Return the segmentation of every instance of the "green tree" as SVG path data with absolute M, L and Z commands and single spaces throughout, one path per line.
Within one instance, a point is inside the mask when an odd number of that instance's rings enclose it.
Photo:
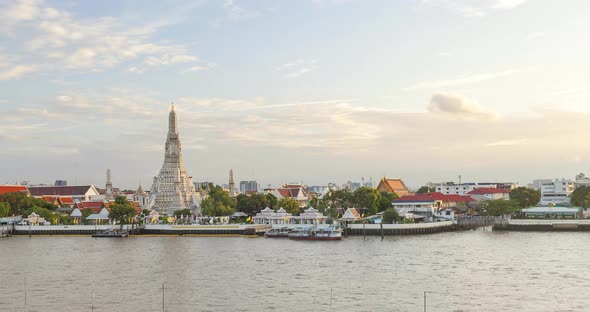
M 8 203 L 10 207 L 10 215 L 24 215 L 32 208 L 37 207 L 46 209 L 54 212 L 57 208 L 55 205 L 48 203 L 41 199 L 38 199 L 27 196 L 26 194 L 13 192 L 14 193 L 7 193 L 0 195 L 0 202 Z
M 338 208 L 351 208 L 353 205 L 353 193 L 347 190 L 339 190 L 335 191 L 332 191 L 327 194 L 324 199 L 329 207 Z
M 109 214 L 110 221 L 116 221 L 121 225 L 125 224 L 129 224 L 133 221 L 131 219 L 136 215 L 136 211 L 131 204 L 124 196 L 117 196 L 115 199 L 115 203 L 111 206 L 111 210 Z
M 146 216 L 150 215 L 151 211 L 147 209 L 143 209 L 142 212 L 143 215 Z
M 274 195 L 270 193 L 265 194 L 268 206 L 269 207 L 272 209 L 276 209 L 277 207 L 278 202 L 278 198 Z
M 380 192 L 381 198 L 377 204 L 378 207 L 377 212 L 381 212 L 393 207 L 392 203 L 395 199 L 399 198 L 397 194 L 396 193 Z
M 483 202 L 480 206 L 480 208 L 485 215 L 492 216 L 496 216 L 513 214 L 519 210 L 518 202 L 511 200 L 498 199 L 496 200 L 490 200 Z
M 207 198 L 203 200 L 201 204 L 202 210 L 203 215 L 212 217 L 219 216 L 228 216 L 234 213 L 237 205 L 237 199 L 229 197 L 229 194 L 223 190 L 220 186 L 215 186 L 210 189 Z
M 297 215 L 300 213 L 300 209 L 299 202 L 298 203 L 295 199 L 288 197 L 282 197 L 278 202 L 278 206 L 284 208 L 287 212 L 292 214 L 293 215 Z
M 88 216 L 89 216 L 95 212 L 92 209 L 88 208 L 86 209 L 84 209 L 81 211 L 82 215 L 81 220 L 83 223 L 84 224 L 90 224 L 91 220 L 87 220 Z
M 11 215 L 11 211 L 10 204 L 8 203 L 0 202 L 0 218 L 2 217 L 6 217 Z
M 366 211 L 365 216 L 368 216 L 376 214 L 378 210 L 378 205 L 381 200 L 381 194 L 375 189 L 367 187 L 361 187 L 354 192 L 353 196 L 354 204 L 363 211 Z
M 393 208 L 389 208 L 383 213 L 382 222 L 385 224 L 392 224 L 396 222 L 399 222 L 401 218 L 400 217 L 396 210 Z
M 512 190 L 509 195 L 511 200 L 515 201 L 517 207 L 522 208 L 526 208 L 530 207 L 539 203 L 541 196 L 540 190 L 539 191 L 524 187 L 519 187 Z
M 190 216 L 192 215 L 192 211 L 189 209 L 182 209 L 174 211 L 173 215 L 177 217 L 177 218 L 183 216 Z
M 420 187 L 416 193 L 417 194 L 423 194 L 433 192 L 435 192 L 435 187 L 423 186 L 421 187 Z
M 590 200 L 590 186 L 579 186 L 581 187 L 576 187 L 575 189 L 570 196 L 571 200 L 571 203 L 575 206 L 580 206 L 584 208 L 588 208 L 588 203 Z

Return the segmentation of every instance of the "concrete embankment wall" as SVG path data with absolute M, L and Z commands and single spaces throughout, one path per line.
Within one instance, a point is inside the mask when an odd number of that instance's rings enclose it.
M 220 236 L 237 235 L 262 235 L 266 229 L 271 228 L 267 226 L 238 225 L 146 225 L 145 227 L 137 228 L 131 234 L 146 235 L 216 235 Z M 16 226 L 13 232 L 14 235 L 90 235 L 104 231 L 113 228 L 113 225 L 72 225 L 68 226 L 58 225 L 52 225 L 48 226 L 40 225 L 35 226 Z M 124 224 L 123 229 L 131 231 L 133 226 Z M 119 225 L 114 227 L 119 228 Z
M 406 224 L 364 224 L 348 224 L 346 231 L 346 235 L 375 235 L 379 236 L 382 235 L 405 235 L 428 234 L 451 231 L 456 230 L 454 223 L 451 221 L 447 221 L 443 222 L 426 223 Z
M 493 230 L 498 231 L 590 231 L 590 220 L 583 219 L 561 220 L 554 220 L 548 219 L 546 220 L 509 220 L 497 223 L 493 226 Z

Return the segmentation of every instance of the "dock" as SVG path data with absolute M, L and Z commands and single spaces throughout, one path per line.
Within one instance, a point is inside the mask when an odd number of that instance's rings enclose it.
M 581 231 L 583 232 L 590 231 L 590 219 L 513 219 L 511 220 L 506 220 L 502 222 L 497 222 L 493 227 L 493 231 L 552 231 L 556 232 L 577 231 Z

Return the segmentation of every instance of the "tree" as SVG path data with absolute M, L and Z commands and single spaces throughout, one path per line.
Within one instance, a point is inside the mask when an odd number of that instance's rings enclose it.
M 182 209 L 174 211 L 173 215 L 177 217 L 186 216 L 190 216 L 192 215 L 192 211 L 189 209 Z
M 324 198 L 327 203 L 329 207 L 340 208 L 348 208 L 352 207 L 353 199 L 353 193 L 347 190 L 339 190 L 335 191 L 330 191 Z
M 84 209 L 81 211 L 82 213 L 81 221 L 85 224 L 90 224 L 90 221 L 92 220 L 87 220 L 88 216 L 89 216 L 95 212 L 92 209 L 88 208 L 86 209 Z
M 518 202 L 511 200 L 498 199 L 496 200 L 489 200 L 482 203 L 480 207 L 484 214 L 490 216 L 496 216 L 513 214 L 519 210 L 518 206 Z
M 0 202 L 8 203 L 10 207 L 10 211 L 9 215 L 25 215 L 27 211 L 34 207 L 43 208 L 54 212 L 58 208 L 55 205 L 48 203 L 43 200 L 30 197 L 23 193 L 13 192 L 11 193 L 7 193 L 0 195 Z
M 151 211 L 147 209 L 143 209 L 142 212 L 143 215 L 146 216 L 150 215 Z
M 203 200 L 201 204 L 202 210 L 202 214 L 208 216 L 212 217 L 219 216 L 228 216 L 234 213 L 237 205 L 237 199 L 229 197 L 229 194 L 223 190 L 220 186 L 215 186 L 210 189 L 207 198 Z
M 421 187 L 420 187 L 416 193 L 417 194 L 423 194 L 433 192 L 435 192 L 435 187 L 423 186 Z
M 392 224 L 396 222 L 399 222 L 401 218 L 400 217 L 396 210 L 393 208 L 389 208 L 383 213 L 382 222 L 385 224 Z
M 112 221 L 116 221 L 122 225 L 131 223 L 132 218 L 136 215 L 136 211 L 131 204 L 124 196 L 117 196 L 115 199 L 115 204 L 112 205 L 109 217 Z
M 524 187 L 519 187 L 512 190 L 509 195 L 511 200 L 515 201 L 517 207 L 522 208 L 527 208 L 537 204 L 540 201 L 541 195 L 540 191 L 535 190 Z
M 282 197 L 278 202 L 278 206 L 281 207 L 285 209 L 287 213 L 291 213 L 293 215 L 298 215 L 300 211 L 299 201 L 298 203 L 295 199 L 288 197 Z
M 8 203 L 0 202 L 0 218 L 10 216 L 11 212 L 10 204 Z
M 571 200 L 571 203 L 575 206 L 580 206 L 584 208 L 587 208 L 590 201 L 590 186 L 582 186 L 575 188 L 575 189 L 570 196 Z
M 397 194 L 396 193 L 380 192 L 381 198 L 377 204 L 378 207 L 377 212 L 381 212 L 393 207 L 392 203 L 395 199 L 399 198 Z
M 277 206 L 278 202 L 278 198 L 274 195 L 270 193 L 265 194 L 268 206 L 269 207 L 272 209 L 275 209 Z
M 355 205 L 359 208 L 366 211 L 366 216 L 368 216 L 376 214 L 378 209 L 378 204 L 381 199 L 381 194 L 375 189 L 367 187 L 362 187 L 358 189 L 353 193 L 353 200 Z

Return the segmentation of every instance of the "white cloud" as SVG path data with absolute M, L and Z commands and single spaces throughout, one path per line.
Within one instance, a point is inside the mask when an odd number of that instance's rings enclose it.
M 488 143 L 486 146 L 491 147 L 513 146 L 518 146 L 523 144 L 527 142 L 527 139 L 509 139 L 505 140 L 501 140 Z
M 37 65 L 16 65 L 4 67 L 0 66 L 0 80 L 6 80 L 17 79 L 22 77 L 26 74 L 31 73 L 37 71 L 40 67 Z
M 487 73 L 479 73 L 452 79 L 420 82 L 410 86 L 403 89 L 405 91 L 410 91 L 422 89 L 431 89 L 451 87 L 473 84 L 486 81 L 508 76 L 521 72 L 520 70 L 504 70 L 506 71 Z
M 36 71 L 51 71 L 71 70 L 82 71 L 102 71 L 126 63 L 136 63 L 128 67 L 130 72 L 139 73 L 145 72 L 146 67 L 167 66 L 184 63 L 195 63 L 200 60 L 185 45 L 166 42 L 159 42 L 152 39 L 153 33 L 166 24 L 137 28 L 126 25 L 114 17 L 81 18 L 70 12 L 51 7 L 40 1 L 21 0 L 6 4 L 0 8 L 0 27 L 8 30 L 0 33 L 0 40 L 3 32 L 6 36 L 14 37 L 18 36 L 20 41 L 24 42 L 22 46 L 11 46 L 8 55 L 10 62 L 6 67 L 17 68 L 12 72 L 0 67 L 0 73 L 5 72 L 0 78 L 11 79 L 23 77 L 27 73 L 33 72 L 32 68 L 23 68 L 34 61 L 45 64 Z
M 431 113 L 439 114 L 467 119 L 482 120 L 493 120 L 498 118 L 498 114 L 491 110 L 483 107 L 476 101 L 459 94 L 445 93 L 437 93 L 432 96 L 428 110 Z
M 529 0 L 420 0 L 419 2 L 422 6 L 426 5 L 440 7 L 446 7 L 468 18 L 481 17 L 495 11 L 514 9 L 525 4 Z
M 227 12 L 229 20 L 238 21 L 255 17 L 259 15 L 259 12 L 239 6 L 236 2 L 236 0 L 224 0 L 223 7 Z
M 316 60 L 298 60 L 296 61 L 287 63 L 277 67 L 276 70 L 282 74 L 284 78 L 295 78 L 299 77 L 316 69 L 318 61 Z

